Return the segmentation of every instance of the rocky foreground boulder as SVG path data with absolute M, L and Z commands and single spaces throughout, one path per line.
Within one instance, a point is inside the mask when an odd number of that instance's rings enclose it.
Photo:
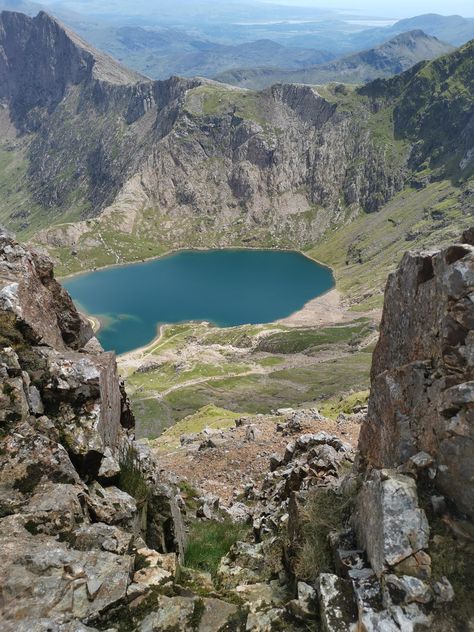
M 184 542 L 183 528 L 172 488 L 158 476 L 158 469 L 152 457 L 133 441 L 133 418 L 123 386 L 119 381 L 114 354 L 103 352 L 88 323 L 76 310 L 70 298 L 54 278 L 50 260 L 0 234 L 0 548 L 2 555 L 0 574 L 1 630 L 86 630 L 82 622 L 99 621 L 104 612 L 146 593 L 150 579 L 137 574 L 135 561 L 140 549 L 142 557 L 151 554 L 146 543 L 150 541 L 155 549 L 155 565 L 182 557 Z M 162 577 L 171 577 L 171 572 L 160 569 Z
M 413 467 L 417 465 L 416 453 L 425 452 L 424 460 L 418 456 L 418 465 L 432 470 L 437 488 L 461 510 L 474 518 L 474 325 L 474 234 L 467 230 L 461 241 L 442 250 L 406 254 L 398 270 L 388 280 L 379 341 L 374 353 L 372 368 L 372 385 L 367 424 L 363 427 L 360 442 L 361 455 L 370 466 L 394 468 L 410 462 Z

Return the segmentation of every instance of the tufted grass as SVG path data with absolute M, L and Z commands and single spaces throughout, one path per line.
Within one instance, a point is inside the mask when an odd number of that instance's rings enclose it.
M 210 572 L 214 577 L 222 557 L 227 554 L 233 544 L 245 538 L 249 529 L 247 526 L 236 524 L 228 520 L 221 521 L 223 522 L 211 521 L 202 522 L 196 521 L 191 524 L 188 542 L 185 554 L 185 566 L 202 571 Z

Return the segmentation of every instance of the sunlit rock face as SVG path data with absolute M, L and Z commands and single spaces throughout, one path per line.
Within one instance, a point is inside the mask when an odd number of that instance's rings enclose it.
M 467 231 L 460 241 L 442 250 L 418 253 L 407 253 L 398 269 L 388 280 L 379 342 L 375 350 L 372 369 L 372 384 L 367 421 L 362 428 L 359 446 L 362 455 L 372 467 L 399 467 L 422 451 L 433 458 L 432 475 L 438 488 L 451 499 L 462 512 L 474 517 L 474 490 L 472 485 L 474 465 L 474 246 L 472 231 Z

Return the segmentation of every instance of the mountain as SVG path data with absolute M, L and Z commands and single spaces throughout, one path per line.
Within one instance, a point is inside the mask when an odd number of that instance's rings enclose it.
M 454 46 L 459 46 L 474 38 L 474 18 L 468 18 L 457 15 L 446 16 L 437 14 L 425 14 L 400 20 L 389 27 L 369 29 L 356 34 L 351 34 L 351 45 L 359 47 L 376 44 L 382 40 L 400 33 L 412 30 L 422 30 L 426 33 Z
M 429 188 L 441 196 L 436 180 L 468 181 L 472 173 L 469 118 L 472 112 L 472 43 L 434 62 L 424 62 L 394 79 L 378 80 L 361 90 L 339 84 L 317 88 L 288 84 L 254 92 L 202 79 L 147 80 L 93 49 L 44 12 L 33 18 L 9 12 L 0 15 L 0 132 L 0 222 L 51 249 L 64 271 L 144 258 L 181 246 L 269 245 L 310 249 L 331 228 L 352 225 L 353 219 L 381 210 L 407 185 Z M 452 193 L 456 206 L 461 190 Z
M 260 40 L 238 45 L 223 45 L 191 35 L 181 29 L 145 29 L 140 27 L 126 26 L 128 27 L 84 29 L 92 43 L 124 63 L 155 79 L 165 79 L 172 75 L 211 77 L 230 68 L 239 67 L 249 68 L 262 64 L 273 64 L 284 69 L 296 69 L 333 60 L 334 55 L 326 51 L 284 46 L 270 40 Z
M 414 30 L 397 36 L 374 49 L 364 51 L 324 64 L 296 71 L 284 71 L 280 69 L 262 67 L 248 70 L 240 69 L 226 72 L 216 76 L 216 80 L 252 89 L 260 89 L 278 82 L 292 83 L 321 84 L 333 81 L 348 83 L 365 83 L 379 77 L 386 77 L 403 72 L 423 60 L 429 60 L 447 53 L 453 50 L 452 46 L 424 33 L 420 30 Z

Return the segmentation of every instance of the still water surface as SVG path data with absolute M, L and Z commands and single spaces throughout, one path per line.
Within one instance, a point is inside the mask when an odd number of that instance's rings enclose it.
M 123 353 L 147 344 L 155 337 L 158 325 L 193 320 L 205 320 L 222 327 L 269 322 L 285 317 L 302 308 L 305 303 L 332 288 L 334 283 L 331 271 L 296 252 L 261 250 L 228 250 L 185 251 L 147 262 L 100 270 L 64 280 L 63 284 L 81 309 L 100 318 L 102 326 L 97 336 L 105 349 Z

